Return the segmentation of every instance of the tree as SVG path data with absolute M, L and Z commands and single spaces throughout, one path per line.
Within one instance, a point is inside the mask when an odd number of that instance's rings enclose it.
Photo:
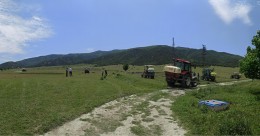
M 257 35 L 254 36 L 252 40 L 252 45 L 256 47 L 255 48 L 247 47 L 247 53 L 244 59 L 240 61 L 240 72 L 244 73 L 247 78 L 256 79 L 260 79 L 260 30 L 258 30 Z
M 123 70 L 126 71 L 129 69 L 129 65 L 128 64 L 124 64 L 123 66 Z

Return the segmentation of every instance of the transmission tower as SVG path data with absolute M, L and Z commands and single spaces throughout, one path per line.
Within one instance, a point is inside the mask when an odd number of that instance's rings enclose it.
M 177 57 L 175 55 L 175 44 L 174 37 L 172 38 L 173 42 L 172 40 L 173 44 L 172 42 L 173 54 L 173 58 Z

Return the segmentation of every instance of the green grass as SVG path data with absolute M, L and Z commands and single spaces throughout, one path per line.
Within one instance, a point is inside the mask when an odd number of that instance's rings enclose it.
M 137 93 L 146 93 L 165 88 L 166 84 L 163 80 L 158 79 L 154 80 L 141 79 L 139 75 L 133 74 L 128 74 L 124 72 L 120 72 L 120 76 L 114 75 L 109 70 L 109 76 L 104 80 L 100 80 L 101 74 L 101 68 L 93 68 L 92 73 L 87 75 L 82 74 L 84 67 L 80 66 L 76 66 L 72 68 L 74 69 L 73 77 L 65 78 L 65 69 L 62 67 L 48 67 L 28 69 L 28 71 L 23 73 L 13 70 L 1 72 L 0 87 L 0 135 L 4 135 L 17 134 L 21 135 L 34 134 L 41 134 L 68 121 L 73 119 L 84 113 L 90 112 L 94 108 L 114 99 L 125 96 Z
M 200 91 L 195 90 L 188 93 L 184 96 L 178 98 L 173 105 L 172 109 L 179 119 L 184 127 L 189 130 L 188 134 L 195 135 L 260 135 L 260 117 L 259 119 L 260 111 L 260 98 L 259 100 L 260 92 L 260 81 L 254 81 L 245 83 L 237 84 L 231 86 L 219 87 L 210 87 L 203 89 L 198 90 Z M 198 107 L 198 102 L 201 100 L 207 100 L 210 99 L 214 99 L 226 101 L 231 104 L 228 110 L 224 111 L 216 112 L 209 110 L 204 107 Z
M 27 72 L 20 72 L 20 69 L 15 69 L 3 71 L 0 71 L 0 131 L 0 135 L 21 135 L 42 134 L 70 120 L 74 119 L 84 113 L 90 112 L 94 108 L 117 98 L 138 93 L 147 93 L 166 88 L 166 84 L 162 65 L 155 67 L 157 73 L 155 79 L 147 79 L 141 78 L 140 74 L 143 70 L 143 66 L 130 66 L 129 71 L 125 72 L 122 69 L 122 65 L 117 65 L 100 67 L 96 67 L 92 65 L 76 65 L 71 67 L 73 68 L 73 77 L 69 78 L 65 78 L 65 68 L 68 66 L 43 67 L 33 68 L 27 68 Z M 107 78 L 101 81 L 101 72 L 103 68 L 107 69 L 109 74 Z M 217 68 L 228 73 L 234 70 L 232 68 Z M 84 72 L 85 67 L 90 67 L 90 74 L 85 75 Z M 224 76 L 229 78 L 229 75 Z M 152 98 L 155 100 L 159 98 Z
M 140 124 L 138 124 L 130 128 L 130 131 L 134 134 L 138 136 L 161 136 L 163 133 L 163 131 L 159 125 L 150 125 L 147 127 L 144 126 Z

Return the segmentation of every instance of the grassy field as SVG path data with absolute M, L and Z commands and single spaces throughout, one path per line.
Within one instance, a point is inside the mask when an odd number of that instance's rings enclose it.
M 156 77 L 154 80 L 141 78 L 139 73 L 143 71 L 143 66 L 130 66 L 130 70 L 126 72 L 122 71 L 122 65 L 118 65 L 101 67 L 95 67 L 92 65 L 76 65 L 71 67 L 73 68 L 73 77 L 65 77 L 65 67 L 61 66 L 51 67 L 28 68 L 26 72 L 21 72 L 20 69 L 13 69 L 0 72 L 0 110 L 0 135 L 21 134 L 41 134 L 67 121 L 75 118 L 84 113 L 90 112 L 94 108 L 114 99 L 136 93 L 146 93 L 166 88 L 166 84 L 162 70 L 164 66 L 156 66 Z M 220 68 L 215 68 L 218 73 L 224 73 L 223 75 L 219 74 L 220 78 L 217 81 L 231 81 L 228 74 L 239 69 L 227 68 Z M 105 80 L 101 80 L 101 72 L 103 68 L 107 69 L 109 74 Z M 83 72 L 85 67 L 89 67 L 91 72 L 90 74 L 85 75 Z
M 89 112 L 94 108 L 117 98 L 136 93 L 145 93 L 157 90 L 163 88 L 165 88 L 166 84 L 158 78 L 154 80 L 148 80 L 140 78 L 140 75 L 134 74 L 126 74 L 125 72 L 121 72 L 113 74 L 113 71 L 109 71 L 109 76 L 104 80 L 100 80 L 101 74 L 101 68 L 93 68 L 91 72 L 95 72 L 87 75 L 83 74 L 83 66 L 74 66 L 73 68 L 74 72 L 72 77 L 65 78 L 65 69 L 61 67 L 34 68 L 22 73 L 17 70 L 12 70 L 1 72 L 0 87 L 0 135 L 13 134 L 28 134 L 43 133 L 56 126 L 60 125 L 66 121 L 73 119 L 84 113 Z
M 184 96 L 178 98 L 173 105 L 172 110 L 173 110 L 184 127 L 189 130 L 189 135 L 260 135 L 260 97 L 260 81 L 255 81 L 246 83 L 236 84 L 231 86 L 219 87 L 208 87 L 203 89 L 191 91 Z M 229 109 L 225 111 L 216 112 L 209 110 L 205 107 L 199 107 L 197 103 L 201 100 L 208 100 L 210 99 L 214 99 L 226 101 L 230 103 Z

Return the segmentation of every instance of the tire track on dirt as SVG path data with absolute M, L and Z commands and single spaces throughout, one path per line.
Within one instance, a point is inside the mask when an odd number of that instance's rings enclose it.
M 184 90 L 179 90 L 167 89 L 165 90 L 158 91 L 144 95 L 133 95 L 117 99 L 94 109 L 91 113 L 85 114 L 74 120 L 66 123 L 62 126 L 52 130 L 44 135 L 46 136 L 63 135 L 93 135 L 112 136 L 119 135 L 117 136 L 126 135 L 166 135 L 183 135 L 187 132 L 179 126 L 177 122 L 172 116 L 172 112 L 170 108 L 171 105 L 174 101 L 174 97 L 184 94 Z

